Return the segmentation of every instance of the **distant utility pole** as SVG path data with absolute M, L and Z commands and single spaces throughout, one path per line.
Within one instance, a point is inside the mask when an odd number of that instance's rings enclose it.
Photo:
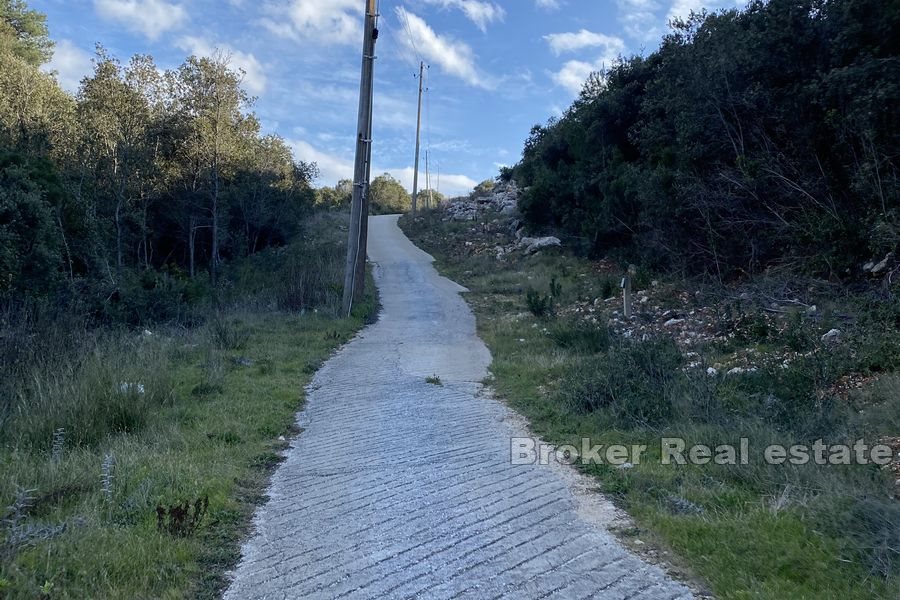
M 418 107 L 415 150 L 414 171 L 412 205 L 412 214 L 415 215 L 417 207 L 418 178 L 420 147 L 420 136 L 422 112 L 423 81 L 424 69 L 424 62 L 420 62 L 418 94 Z
M 349 316 L 354 302 L 363 296 L 365 279 L 357 277 L 362 263 L 363 275 L 366 255 L 368 199 L 372 136 L 372 116 L 375 45 L 378 35 L 376 24 L 377 18 L 375 0 L 364 0 L 366 7 L 359 102 L 357 136 L 350 221 L 342 307 L 343 314 Z

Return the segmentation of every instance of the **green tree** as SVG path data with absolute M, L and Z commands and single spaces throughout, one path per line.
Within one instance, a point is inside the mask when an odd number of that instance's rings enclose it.
M 418 206 L 424 206 L 429 205 L 432 207 L 437 207 L 445 200 L 445 196 L 437 190 L 428 189 L 418 191 Z
M 370 208 L 371 214 L 384 214 L 406 212 L 411 208 L 411 196 L 398 180 L 394 179 L 388 172 L 373 179 L 370 185 Z
M 48 293 L 59 277 L 63 265 L 60 240 L 56 224 L 54 203 L 59 204 L 59 197 L 63 192 L 51 165 L 45 161 L 29 159 L 21 154 L 0 154 L 0 297 L 8 301 L 11 292 L 28 293 L 36 296 Z
M 153 117 L 150 103 L 138 71 L 147 72 L 146 59 L 137 56 L 126 69 L 99 48 L 93 75 L 83 81 L 79 94 L 78 116 L 83 129 L 85 166 L 95 173 L 95 202 L 101 214 L 111 219 L 114 232 L 114 250 L 117 280 L 121 280 L 125 266 L 126 224 L 138 208 L 139 200 L 147 194 L 147 185 L 155 172 L 149 136 Z
M 184 158 L 189 166 L 188 178 L 196 200 L 203 195 L 206 201 L 200 205 L 208 218 L 211 243 L 209 261 L 211 281 L 217 283 L 222 235 L 220 219 L 223 213 L 222 192 L 224 180 L 234 174 L 238 162 L 240 137 L 257 134 L 259 128 L 255 118 L 242 112 L 250 103 L 249 97 L 240 86 L 241 76 L 229 67 L 229 57 L 221 52 L 210 58 L 190 57 L 179 69 L 177 75 L 178 93 L 175 104 L 188 130 Z M 198 228 L 202 227 L 192 209 L 189 228 L 191 273 L 194 272 L 195 239 Z
M 28 9 L 27 4 L 24 0 L 0 0 L 0 54 L 7 50 L 31 66 L 37 67 L 49 61 L 52 56 L 54 44 L 49 38 L 45 15 L 37 11 Z
M 328 208 L 344 208 L 349 207 L 352 197 L 352 181 L 348 179 L 342 179 L 333 187 L 326 186 L 321 188 L 316 191 L 316 204 Z
M 495 187 L 495 181 L 491 179 L 483 181 L 476 186 L 472 194 L 473 197 L 480 197 L 489 195 Z

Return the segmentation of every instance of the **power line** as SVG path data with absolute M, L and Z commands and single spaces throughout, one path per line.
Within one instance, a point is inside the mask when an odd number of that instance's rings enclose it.
M 419 51 L 412 33 L 408 18 L 408 14 L 405 8 L 401 8 L 401 12 L 403 17 L 403 24 L 408 37 L 410 43 L 417 57 L 420 62 L 425 62 L 425 61 L 422 55 Z
M 402 42 L 398 36 L 399 31 L 396 31 L 393 22 L 388 18 L 380 20 L 380 30 L 387 33 L 391 40 L 392 45 L 398 49 L 399 56 L 406 62 L 410 64 L 413 68 L 417 68 L 419 61 L 416 57 L 412 55 L 413 51 L 409 44 Z M 402 22 L 399 23 L 402 27 Z

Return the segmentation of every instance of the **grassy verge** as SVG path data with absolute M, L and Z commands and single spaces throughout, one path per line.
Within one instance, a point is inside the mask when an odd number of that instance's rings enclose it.
M 549 442 L 579 446 L 585 436 L 597 444 L 646 444 L 649 448 L 639 463 L 622 468 L 607 464 L 582 466 L 634 518 L 638 527 L 625 535 L 655 542 L 679 558 L 721 598 L 896 598 L 900 593 L 900 505 L 890 470 L 873 466 L 768 465 L 760 455 L 768 444 L 810 443 L 822 437 L 830 444 L 862 438 L 872 444 L 900 433 L 900 378 L 893 371 L 897 366 L 896 306 L 868 305 L 861 297 L 832 297 L 822 319 L 777 314 L 784 322 L 762 326 L 769 311 L 735 307 L 722 298 L 734 296 L 749 304 L 739 290 L 707 290 L 689 298 L 681 309 L 686 320 L 713 305 L 725 334 L 691 346 L 689 353 L 673 336 L 639 333 L 641 313 L 625 333 L 616 327 L 623 322 L 603 299 L 616 293 L 617 280 L 597 264 L 554 251 L 528 257 L 521 252 L 497 251 L 513 241 L 500 218 L 490 214 L 477 223 L 444 222 L 440 213 L 426 213 L 418 219 L 402 218 L 401 225 L 414 241 L 435 256 L 442 272 L 472 290 L 467 298 L 478 316 L 479 332 L 493 353 L 491 386 L 530 421 L 534 432 Z M 678 437 L 688 443 L 739 445 L 742 437 L 750 438 L 749 465 L 661 465 L 660 439 Z M 748 355 L 757 357 L 758 368 L 728 375 L 712 365 Z M 844 337 L 839 345 L 819 340 L 839 317 Z M 845 394 L 837 384 L 850 380 L 864 383 Z M 797 348 L 785 364 L 780 348 Z M 637 287 L 650 286 L 649 277 L 639 274 Z M 779 356 L 774 364 L 759 357 L 770 354 Z
M 0 598 L 214 598 L 222 591 L 224 572 L 236 562 L 254 507 L 262 501 L 267 480 L 289 438 L 297 433 L 293 418 L 303 401 L 303 388 L 333 349 L 348 340 L 375 312 L 373 297 L 355 310 L 353 318 L 334 319 L 332 302 L 340 292 L 330 282 L 340 275 L 329 266 L 340 264 L 341 245 L 327 241 L 278 251 L 283 256 L 256 257 L 257 264 L 241 267 L 256 275 L 234 279 L 231 307 L 221 308 L 195 328 L 161 327 L 150 332 L 110 329 L 86 331 L 76 347 L 53 351 L 51 335 L 15 371 L 17 380 L 3 383 L 8 397 L 0 439 L 0 494 L 6 502 L 0 558 Z

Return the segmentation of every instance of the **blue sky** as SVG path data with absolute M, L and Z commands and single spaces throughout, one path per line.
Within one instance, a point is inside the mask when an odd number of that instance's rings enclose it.
M 670 18 L 703 8 L 712 9 L 744 5 L 743 0 L 380 0 L 380 35 L 377 48 L 373 175 L 388 171 L 411 189 L 414 144 L 418 61 L 428 64 L 423 120 L 423 151 L 429 149 L 433 186 L 450 196 L 465 193 L 480 180 L 494 177 L 500 165 L 516 163 L 531 126 L 559 113 L 572 102 L 586 76 L 622 54 L 648 53 L 656 48 Z M 31 0 L 31 7 L 47 14 L 51 36 L 57 43 L 56 55 L 46 70 L 54 70 L 64 88 L 74 92 L 81 77 L 90 72 L 95 42 L 124 61 L 137 52 L 151 54 L 161 68 L 175 68 L 190 54 L 209 55 L 218 48 L 230 54 L 233 65 L 245 71 L 244 87 L 257 98 L 255 109 L 265 131 L 278 133 L 290 143 L 297 158 L 319 163 L 321 185 L 331 185 L 352 173 L 360 61 L 362 22 L 365 0 Z

